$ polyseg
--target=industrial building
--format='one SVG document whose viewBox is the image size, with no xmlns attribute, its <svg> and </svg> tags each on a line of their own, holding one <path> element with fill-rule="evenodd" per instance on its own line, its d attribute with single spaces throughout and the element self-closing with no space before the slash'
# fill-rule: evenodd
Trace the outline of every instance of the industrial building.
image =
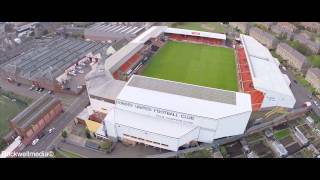
<svg viewBox="0 0 320 180">
<path fill-rule="evenodd" d="M 104 64 L 100 64 L 86 76 L 86 83 L 92 110 L 106 115 L 103 124 L 103 128 L 108 138 L 118 140 L 135 143 L 141 143 L 152 146 L 173 151 L 177 151 L 179 147 L 195 141 L 210 143 L 215 139 L 243 134 L 252 112 L 278 107 L 293 108 L 295 99 L 284 76 L 281 72 L 275 60 L 267 49 L 253 38 L 245 35 L 241 35 L 240 44 L 235 47 L 237 62 L 238 81 L 241 86 L 237 92 L 154 78 L 142 76 L 135 73 L 147 54 L 141 54 L 142 50 L 148 49 L 154 45 L 160 45 L 168 39 L 173 38 L 178 41 L 208 44 L 212 46 L 225 46 L 226 35 L 220 34 L 173 28 L 169 28 L 165 26 L 153 26 L 106 59 Z M 125 73 L 134 71 L 124 79 L 120 78 L 117 73 L 121 68 Z"/>
<path fill-rule="evenodd" d="M 85 41 L 77 39 L 64 38 L 60 37 L 54 37 L 41 46 L 24 52 L 17 56 L 12 58 L 7 62 L 3 64 L 0 70 L 1 76 L 11 82 L 15 82 L 28 85 L 33 85 L 37 87 L 57 91 L 67 92 L 76 94 L 80 93 L 82 89 L 78 87 L 84 84 L 78 81 L 71 80 L 76 76 L 76 66 L 81 64 L 95 62 L 99 60 L 102 56 L 106 55 L 107 49 L 110 45 L 109 44 L 91 41 Z M 75 73 L 71 74 L 69 73 L 73 71 Z"/>
<path fill-rule="evenodd" d="M 89 39 L 99 41 L 117 41 L 123 38 L 132 39 L 148 28 L 149 28 L 152 23 L 136 22 L 99 22 L 101 23 L 96 23 L 86 29 L 85 28 L 84 35 L 86 39 Z"/>
<path fill-rule="evenodd" d="M 61 101 L 58 99 L 46 94 L 34 102 L 27 108 L 19 114 L 9 122 L 11 127 L 22 139 L 22 144 L 28 145 L 37 135 L 42 130 L 60 114 L 63 110 Z"/>
</svg>

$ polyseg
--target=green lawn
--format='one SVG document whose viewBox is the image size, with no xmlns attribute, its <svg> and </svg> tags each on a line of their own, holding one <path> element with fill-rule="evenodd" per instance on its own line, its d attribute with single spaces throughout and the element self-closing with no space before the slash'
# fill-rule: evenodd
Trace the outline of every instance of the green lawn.
<svg viewBox="0 0 320 180">
<path fill-rule="evenodd" d="M 309 56 L 308 59 L 311 64 L 315 67 L 316 67 L 320 68 L 320 55 L 312 55 L 314 56 Z"/>
<path fill-rule="evenodd" d="M 222 25 L 217 22 L 177 22 L 179 23 L 174 23 L 173 22 L 172 27 L 186 29 L 201 31 L 215 32 L 218 33 L 225 33 L 225 29 Z"/>
<path fill-rule="evenodd" d="M 83 157 L 75 153 L 67 151 L 61 150 L 57 151 L 55 153 L 55 158 L 83 158 Z"/>
<path fill-rule="evenodd" d="M 280 140 L 290 135 L 290 131 L 287 127 L 287 129 L 283 129 L 278 131 L 274 133 L 274 137 L 279 140 Z"/>
<path fill-rule="evenodd" d="M 149 63 L 141 74 L 146 76 L 192 84 L 209 87 L 235 91 L 237 91 L 237 83 L 236 68 L 234 50 L 232 49 L 221 47 L 214 47 L 206 45 L 169 41 L 166 45 L 161 48 L 156 55 L 151 58 Z"/>
<path fill-rule="evenodd" d="M 4 95 L 0 92 L 0 138 L 9 132 L 9 120 L 13 118 L 20 112 L 27 107 L 27 104 L 22 103 L 19 101 L 18 100 L 14 102 L 11 99 Z"/>
<path fill-rule="evenodd" d="M 185 156 L 187 158 L 212 158 L 211 153 L 212 152 L 208 149 L 204 149 L 196 151 L 190 153 L 186 153 Z"/>
</svg>

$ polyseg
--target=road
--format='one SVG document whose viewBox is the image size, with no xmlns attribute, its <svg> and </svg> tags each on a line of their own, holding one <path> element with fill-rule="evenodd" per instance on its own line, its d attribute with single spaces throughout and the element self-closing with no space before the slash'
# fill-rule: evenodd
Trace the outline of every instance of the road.
<svg viewBox="0 0 320 180">
<path fill-rule="evenodd" d="M 31 152 L 38 152 L 45 151 L 49 150 L 56 138 L 58 138 L 65 127 L 89 104 L 89 99 L 86 91 L 83 92 L 83 93 L 79 95 L 71 105 L 66 109 L 64 113 L 63 113 L 46 128 L 43 132 L 46 132 L 46 135 L 40 139 L 38 143 L 34 146 L 30 145 L 24 148 L 24 152 L 28 151 Z M 55 131 L 50 134 L 48 132 L 49 129 L 55 127 Z"/>
<path fill-rule="evenodd" d="M 312 106 L 311 107 L 315 113 L 319 116 L 320 116 L 320 111 L 319 107 L 316 106 L 313 101 L 316 101 L 319 105 L 320 103 L 319 99 L 313 96 L 312 95 L 308 90 L 299 84 L 294 82 L 295 78 L 293 74 L 288 67 L 286 71 L 285 71 L 281 69 L 282 72 L 288 75 L 289 78 L 291 82 L 291 89 L 296 99 L 296 103 L 294 108 L 298 108 L 302 106 L 303 106 L 304 102 L 308 101 L 312 102 Z M 312 97 L 312 99 L 308 98 L 311 97 Z"/>
</svg>

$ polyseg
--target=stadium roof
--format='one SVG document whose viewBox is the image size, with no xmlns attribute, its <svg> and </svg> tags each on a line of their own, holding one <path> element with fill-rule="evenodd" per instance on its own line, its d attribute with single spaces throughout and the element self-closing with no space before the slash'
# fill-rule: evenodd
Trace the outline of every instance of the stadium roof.
<svg viewBox="0 0 320 180">
<path fill-rule="evenodd" d="M 251 100 L 249 94 L 235 92 L 204 87 L 182 83 L 135 75 L 133 75 L 116 99 L 130 102 L 163 109 L 167 109 L 173 111 L 202 117 L 206 117 L 214 119 L 218 119 L 224 117 L 246 112 L 251 111 Z M 204 96 L 202 93 L 206 94 L 208 97 Z"/>
<path fill-rule="evenodd" d="M 196 36 L 212 38 L 226 40 L 226 36 L 225 34 L 215 33 L 200 31 L 191 30 L 175 28 L 168 28 L 164 31 L 167 33 L 171 33 L 187 35 Z"/>
<path fill-rule="evenodd" d="M 284 77 L 276 63 L 276 61 L 271 54 L 267 48 L 262 45 L 257 41 L 253 38 L 249 36 L 241 34 L 241 40 L 244 47 L 249 64 L 249 69 L 250 67 L 251 74 L 253 81 L 254 87 L 262 92 L 271 91 L 283 94 L 289 96 L 294 97 Z"/>
</svg>

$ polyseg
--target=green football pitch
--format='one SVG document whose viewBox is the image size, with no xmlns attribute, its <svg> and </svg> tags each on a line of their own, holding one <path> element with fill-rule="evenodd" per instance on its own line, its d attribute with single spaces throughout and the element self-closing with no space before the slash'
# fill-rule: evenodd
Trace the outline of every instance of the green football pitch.
<svg viewBox="0 0 320 180">
<path fill-rule="evenodd" d="M 187 83 L 197 85 L 234 91 L 237 91 L 237 83 L 236 68 L 234 50 L 232 49 L 221 47 L 216 47 L 205 45 L 171 41 L 168 41 L 150 60 L 143 71 L 141 75 L 157 78 Z"/>
</svg>

